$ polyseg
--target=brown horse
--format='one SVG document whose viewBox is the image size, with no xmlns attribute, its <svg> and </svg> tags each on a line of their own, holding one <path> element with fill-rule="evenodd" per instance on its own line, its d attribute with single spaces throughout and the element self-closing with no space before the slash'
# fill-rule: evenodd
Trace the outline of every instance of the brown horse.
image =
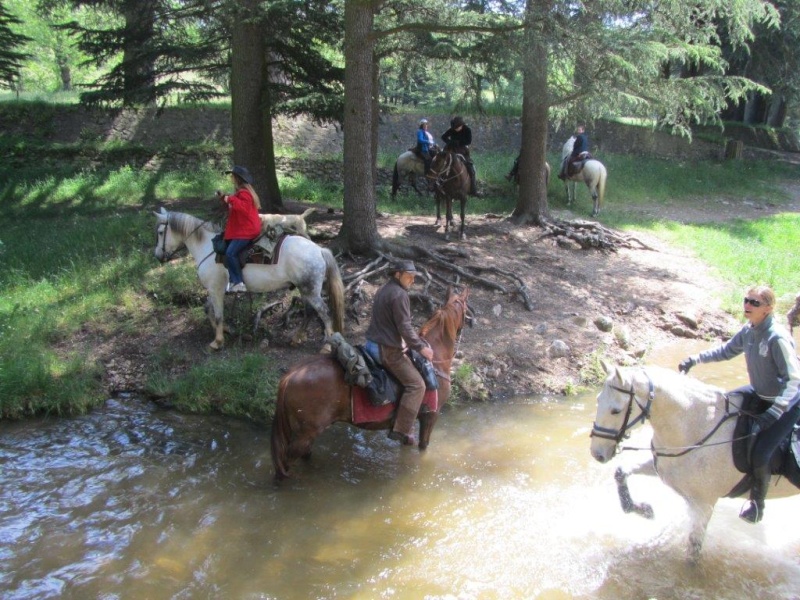
<svg viewBox="0 0 800 600">
<path fill-rule="evenodd" d="M 382 422 L 359 424 L 353 422 L 351 402 L 351 388 L 344 380 L 344 370 L 334 357 L 319 354 L 294 366 L 280 379 L 271 434 L 271 451 L 276 481 L 287 477 L 291 463 L 299 457 L 309 457 L 314 440 L 334 422 L 345 422 L 367 430 L 387 430 L 391 428 L 393 416 Z M 471 317 L 467 302 L 469 291 L 467 287 L 460 295 L 449 289 L 444 303 L 420 330 L 420 336 L 429 343 L 434 353 L 433 364 L 439 380 L 438 399 L 439 410 L 447 402 L 451 389 L 450 368 L 462 327 L 466 323 L 471 325 Z M 426 450 L 439 412 L 423 411 L 417 416 L 420 424 L 418 449 Z"/>
<path fill-rule="evenodd" d="M 470 187 L 470 176 L 463 156 L 449 150 L 440 151 L 433 159 L 427 177 L 432 180 L 434 185 L 437 213 L 435 225 L 438 226 L 441 220 L 440 209 L 443 200 L 446 205 L 445 232 L 445 239 L 449 240 L 449 227 L 455 226 L 452 208 L 454 198 L 459 200 L 461 205 L 460 215 L 461 219 L 460 234 L 460 239 L 465 241 L 465 208 Z"/>
</svg>

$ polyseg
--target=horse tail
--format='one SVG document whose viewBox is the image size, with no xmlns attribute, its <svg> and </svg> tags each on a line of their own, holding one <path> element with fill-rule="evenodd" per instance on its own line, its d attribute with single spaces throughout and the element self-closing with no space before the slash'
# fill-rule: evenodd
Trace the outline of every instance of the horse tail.
<svg viewBox="0 0 800 600">
<path fill-rule="evenodd" d="M 392 180 L 392 189 L 391 194 L 393 198 L 396 194 L 400 185 L 400 181 L 398 168 L 397 161 L 396 161 L 394 166 Z"/>
<path fill-rule="evenodd" d="M 328 295 L 334 333 L 344 331 L 344 287 L 340 272 L 334 256 L 330 250 L 323 248 L 322 252 L 326 265 L 326 290 Z"/>
<path fill-rule="evenodd" d="M 289 382 L 289 374 L 282 377 L 279 383 L 274 414 L 272 423 L 271 438 L 271 454 L 275 475 L 276 482 L 282 480 L 288 477 L 288 467 L 287 454 L 290 442 L 291 430 L 286 402 L 287 387 Z"/>
<path fill-rule="evenodd" d="M 606 183 L 607 175 L 607 171 L 603 165 L 601 165 L 600 175 L 598 185 L 598 210 L 602 207 L 604 198 Z"/>
</svg>

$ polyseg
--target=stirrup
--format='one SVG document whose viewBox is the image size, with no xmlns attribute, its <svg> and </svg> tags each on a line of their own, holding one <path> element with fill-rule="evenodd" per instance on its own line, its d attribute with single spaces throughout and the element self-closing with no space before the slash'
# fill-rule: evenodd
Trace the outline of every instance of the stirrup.
<svg viewBox="0 0 800 600">
<path fill-rule="evenodd" d="M 761 520 L 763 516 L 763 510 L 759 508 L 757 503 L 753 500 L 749 500 L 742 509 L 739 515 L 740 518 L 746 522 L 755 524 Z"/>
</svg>

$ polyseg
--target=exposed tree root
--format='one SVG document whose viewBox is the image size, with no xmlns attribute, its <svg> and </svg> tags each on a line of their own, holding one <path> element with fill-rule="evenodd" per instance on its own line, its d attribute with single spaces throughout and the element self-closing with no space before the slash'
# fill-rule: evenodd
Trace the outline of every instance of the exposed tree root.
<svg viewBox="0 0 800 600">
<path fill-rule="evenodd" d="M 554 236 L 557 240 L 566 239 L 574 241 L 583 249 L 597 249 L 615 252 L 620 248 L 656 250 L 633 236 L 626 236 L 619 232 L 605 227 L 596 222 L 579 220 L 568 221 L 559 219 L 548 219 L 543 221 L 544 232 L 539 239 L 546 237 Z"/>
</svg>

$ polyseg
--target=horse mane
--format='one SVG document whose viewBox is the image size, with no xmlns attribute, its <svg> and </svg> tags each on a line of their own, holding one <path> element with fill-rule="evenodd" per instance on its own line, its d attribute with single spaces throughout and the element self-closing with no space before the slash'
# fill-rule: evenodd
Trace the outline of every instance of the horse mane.
<svg viewBox="0 0 800 600">
<path fill-rule="evenodd" d="M 425 336 L 433 329 L 440 325 L 452 339 L 455 339 L 457 333 L 458 327 L 457 323 L 458 319 L 457 309 L 452 301 L 438 309 L 430 319 L 424 324 L 420 330 L 420 335 Z"/>
<path fill-rule="evenodd" d="M 178 212 L 170 212 L 168 220 L 169 227 L 174 231 L 188 239 L 192 235 L 193 235 L 200 229 L 205 229 L 214 233 L 220 231 L 220 227 L 208 221 L 202 220 L 189 214 Z"/>
</svg>

